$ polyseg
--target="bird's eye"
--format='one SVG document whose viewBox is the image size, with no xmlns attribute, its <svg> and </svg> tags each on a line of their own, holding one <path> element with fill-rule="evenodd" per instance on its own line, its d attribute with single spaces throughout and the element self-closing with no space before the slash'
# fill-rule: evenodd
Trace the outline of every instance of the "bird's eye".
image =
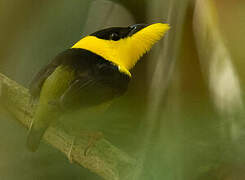
<svg viewBox="0 0 245 180">
<path fill-rule="evenodd" d="M 120 39 L 119 34 L 117 33 L 111 33 L 109 37 L 110 40 L 112 40 L 116 41 Z"/>
</svg>

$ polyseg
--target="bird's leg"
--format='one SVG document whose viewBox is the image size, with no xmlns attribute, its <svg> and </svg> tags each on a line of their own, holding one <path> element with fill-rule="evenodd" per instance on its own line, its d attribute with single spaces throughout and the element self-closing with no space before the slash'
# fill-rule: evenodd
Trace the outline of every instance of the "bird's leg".
<svg viewBox="0 0 245 180">
<path fill-rule="evenodd" d="M 28 134 L 31 129 L 34 121 L 34 118 L 32 118 L 31 121 L 28 131 Z"/>
<path fill-rule="evenodd" d="M 99 132 L 95 132 L 91 133 L 84 132 L 80 134 L 83 136 L 89 136 L 88 144 L 85 148 L 84 152 L 84 156 L 87 156 L 89 149 L 90 149 L 95 145 L 96 141 L 100 140 L 103 136 L 103 133 Z M 73 163 L 72 154 L 73 149 L 75 142 L 76 138 L 77 137 L 73 136 L 72 141 L 70 144 L 71 144 L 67 153 L 67 157 L 70 163 Z"/>
<path fill-rule="evenodd" d="M 103 133 L 99 132 L 97 132 L 89 134 L 89 138 L 90 136 L 88 143 L 88 144 L 84 151 L 84 156 L 87 156 L 87 154 L 89 150 L 90 149 L 95 145 L 96 141 L 100 140 L 103 136 Z"/>
<path fill-rule="evenodd" d="M 67 157 L 70 163 L 73 163 L 72 154 L 73 147 L 75 142 L 76 137 L 74 135 L 72 139 L 71 145 L 68 152 L 67 153 Z"/>
</svg>

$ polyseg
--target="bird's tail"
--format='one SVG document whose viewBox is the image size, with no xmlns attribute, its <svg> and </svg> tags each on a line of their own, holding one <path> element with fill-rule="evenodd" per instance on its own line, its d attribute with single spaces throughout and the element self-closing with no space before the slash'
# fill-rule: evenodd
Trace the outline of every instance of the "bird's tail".
<svg viewBox="0 0 245 180">
<path fill-rule="evenodd" d="M 35 152 L 38 148 L 41 140 L 45 132 L 52 122 L 53 122 L 58 119 L 60 114 L 58 110 L 57 112 L 57 107 L 53 105 L 47 104 L 43 103 L 45 104 L 38 105 L 34 117 L 33 122 L 30 128 L 27 139 L 27 147 L 30 151 Z"/>
<path fill-rule="evenodd" d="M 38 148 L 42 138 L 45 132 L 48 127 L 49 126 L 43 127 L 38 127 L 38 129 L 34 123 L 32 128 L 31 126 L 31 128 L 28 134 L 27 141 L 27 146 L 30 151 L 35 152 Z"/>
<path fill-rule="evenodd" d="M 36 113 L 34 117 L 34 119 L 28 134 L 27 141 L 27 146 L 30 151 L 35 152 L 38 148 L 41 140 L 45 132 L 52 122 L 58 119 L 59 118 L 59 114 L 53 107 L 53 106 L 46 105 L 45 107 L 40 106 L 40 108 L 38 108 Z"/>
</svg>

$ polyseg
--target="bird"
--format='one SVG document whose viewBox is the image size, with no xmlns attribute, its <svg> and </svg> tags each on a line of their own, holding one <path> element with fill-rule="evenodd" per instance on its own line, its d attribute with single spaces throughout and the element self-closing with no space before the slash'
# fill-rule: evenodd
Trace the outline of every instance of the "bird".
<svg viewBox="0 0 245 180">
<path fill-rule="evenodd" d="M 111 27 L 97 31 L 84 37 L 74 44 L 71 48 L 67 49 L 60 53 L 36 74 L 30 84 L 29 90 L 32 98 L 38 101 L 27 138 L 27 146 L 30 151 L 34 152 L 38 149 L 41 140 L 48 127 L 55 121 L 60 118 L 65 111 L 74 111 L 80 109 L 85 109 L 89 108 L 94 109 L 105 106 L 117 98 L 121 96 L 127 91 L 129 82 L 132 78 L 130 71 L 144 54 L 150 50 L 154 44 L 160 40 L 169 29 L 171 27 L 166 23 L 155 23 L 151 24 L 136 24 L 125 27 Z"/>
</svg>

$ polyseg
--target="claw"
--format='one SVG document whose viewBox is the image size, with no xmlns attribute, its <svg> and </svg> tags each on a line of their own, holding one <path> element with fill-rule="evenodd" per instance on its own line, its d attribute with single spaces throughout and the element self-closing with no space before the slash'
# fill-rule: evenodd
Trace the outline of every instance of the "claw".
<svg viewBox="0 0 245 180">
<path fill-rule="evenodd" d="M 30 108 L 33 108 L 35 104 L 35 99 L 32 97 L 30 97 L 29 104 Z M 28 128 L 29 132 L 31 130 L 34 120 L 34 118 L 32 118 L 31 122 Z M 24 114 L 29 114 L 27 113 L 26 113 Z"/>
<path fill-rule="evenodd" d="M 103 136 L 103 133 L 99 132 L 98 133 L 94 133 L 90 135 L 90 138 L 87 146 L 84 151 L 84 156 L 87 156 L 89 149 L 91 149 L 94 145 L 95 147 L 96 141 L 100 140 Z"/>
<path fill-rule="evenodd" d="M 71 145 L 69 150 L 67 154 L 67 157 L 70 163 L 73 163 L 72 154 L 72 152 L 75 140 L 75 137 L 73 137 Z"/>
<path fill-rule="evenodd" d="M 35 118 L 32 118 L 28 131 L 30 131 L 33 125 L 34 119 Z"/>
<path fill-rule="evenodd" d="M 88 144 L 85 149 L 84 152 L 84 156 L 87 156 L 88 155 L 88 151 L 94 146 L 95 146 L 96 142 L 97 141 L 103 137 L 103 134 L 100 132 L 96 133 L 93 133 L 88 136 L 90 136 Z M 76 137 L 74 136 L 72 140 L 71 145 L 67 153 L 67 157 L 70 163 L 73 163 L 72 153 L 75 142 Z M 87 132 L 86 135 L 88 135 Z"/>
</svg>

